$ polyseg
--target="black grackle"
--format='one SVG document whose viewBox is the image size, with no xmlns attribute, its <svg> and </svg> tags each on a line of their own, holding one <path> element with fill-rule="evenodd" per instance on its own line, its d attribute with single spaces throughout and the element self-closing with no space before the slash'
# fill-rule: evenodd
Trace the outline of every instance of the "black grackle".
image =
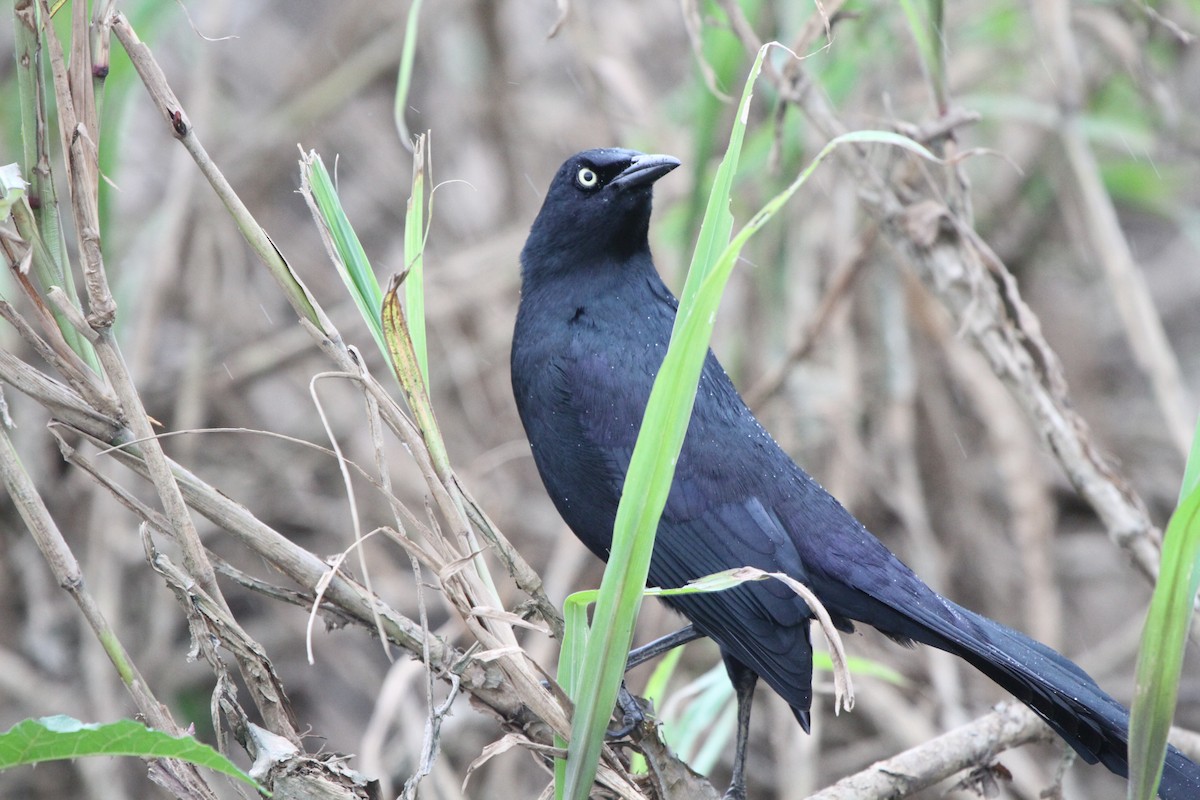
<svg viewBox="0 0 1200 800">
<path fill-rule="evenodd" d="M 1084 759 L 1126 776 L 1129 713 L 1076 665 L 1044 645 L 937 595 L 782 451 L 748 409 L 711 351 L 705 362 L 692 417 L 657 537 L 649 575 L 649 584 L 673 588 L 708 574 L 745 565 L 788 574 L 813 590 L 844 631 L 863 621 L 897 641 L 925 643 L 963 658 L 1038 713 Z M 652 383 L 667 347 L 678 303 L 655 270 L 647 240 L 653 183 L 680 164 L 674 157 L 600 148 L 568 158 L 554 178 L 521 255 L 522 291 L 511 356 L 513 391 L 537 467 L 555 506 L 576 535 L 600 558 L 608 557 L 616 508 Z M 780 582 L 748 583 L 724 592 L 675 597 L 666 601 L 718 644 L 737 693 L 739 725 L 735 766 L 728 797 L 745 797 L 744 761 L 751 695 L 760 677 L 789 703 L 799 723 L 808 730 L 812 671 L 809 608 Z M 1200 799 L 1200 768 L 1173 747 L 1169 752 L 1159 795 L 1170 800 Z"/>
</svg>

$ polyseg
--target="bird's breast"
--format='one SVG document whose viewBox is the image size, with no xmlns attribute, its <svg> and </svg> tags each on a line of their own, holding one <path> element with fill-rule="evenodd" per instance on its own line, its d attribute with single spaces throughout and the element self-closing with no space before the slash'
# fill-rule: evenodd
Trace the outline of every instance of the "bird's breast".
<svg viewBox="0 0 1200 800">
<path fill-rule="evenodd" d="M 653 380 L 665 352 L 670 326 L 655 325 L 654 319 L 631 313 L 628 305 L 600 297 L 576 298 L 553 305 L 525 296 L 514 335 L 512 366 L 514 393 L 539 474 L 561 515 L 586 545 L 602 557 L 607 557 L 616 507 Z"/>
</svg>

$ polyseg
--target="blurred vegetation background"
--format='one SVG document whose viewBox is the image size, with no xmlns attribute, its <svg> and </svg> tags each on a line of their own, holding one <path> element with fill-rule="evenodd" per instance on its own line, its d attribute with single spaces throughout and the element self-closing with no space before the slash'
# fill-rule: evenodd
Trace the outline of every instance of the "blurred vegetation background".
<svg viewBox="0 0 1200 800">
<path fill-rule="evenodd" d="M 1062 140 L 1062 74 L 1038 27 L 1039 4 L 970 0 L 946 4 L 944 88 L 933 89 L 906 2 L 848 1 L 804 53 L 803 71 L 848 127 L 922 131 L 949 113 L 978 114 L 955 128 L 978 232 L 1011 270 L 1063 365 L 1077 411 L 1161 526 L 1175 504 L 1200 382 L 1200 69 L 1197 0 L 1073 2 L 1069 20 L 1083 90 L 1076 110 L 1102 186 L 1118 210 L 1119 230 L 1098 229 Z M 713 348 L 783 446 L 941 593 L 1060 648 L 1126 704 L 1150 586 L 1077 494 L 1005 388 L 859 207 L 853 177 L 831 161 L 745 253 L 722 307 Z M 518 254 L 548 181 L 565 156 L 586 147 L 616 145 L 679 156 L 685 166 L 658 185 L 652 239 L 667 282 L 678 289 L 732 109 L 717 93 L 737 93 L 752 55 L 730 21 L 731 2 L 440 0 L 423 5 L 405 119 L 412 132 L 431 130 L 433 200 L 425 263 L 432 396 L 454 467 L 486 511 L 542 575 L 552 600 L 598 584 L 601 567 L 564 528 L 538 481 L 511 397 L 507 358 L 519 287 Z M 118 305 L 117 335 L 149 414 L 161 423 L 167 452 L 297 543 L 323 556 L 343 551 L 353 536 L 344 485 L 334 458 L 257 431 L 328 445 L 309 381 L 330 368 L 185 152 L 169 135 L 116 43 L 103 106 L 101 221 L 106 264 Z M 360 0 L 167 3 L 119 3 L 159 61 L 208 151 L 303 280 L 378 376 L 387 372 L 327 256 L 298 189 L 298 146 L 321 152 L 381 281 L 403 267 L 402 223 L 412 172 L 391 111 L 409 4 Z M 81 562 L 85 578 L 151 686 L 210 743 L 212 672 L 191 658 L 188 628 L 170 593 L 146 565 L 135 518 L 58 454 L 42 407 L 4 386 L 16 447 Z M 751 794 L 794 799 L 982 713 L 1004 697 L 965 665 L 864 632 L 848 638 L 851 651 L 897 670 L 905 685 L 862 677 L 855 713 L 834 719 L 819 695 L 812 738 L 804 736 L 781 701 L 761 690 L 753 724 Z M 313 666 L 305 658 L 306 611 L 227 585 L 233 611 L 271 657 L 315 749 L 357 754 L 349 764 L 397 790 L 417 765 L 427 712 L 421 665 L 402 656 L 392 665 L 362 628 L 316 630 Z M 111 667 L 36 550 L 9 498 L 0 496 L 0 727 L 50 713 L 107 721 L 134 713 Z M 826 140 L 766 82 L 759 87 L 733 205 L 740 222 L 791 180 Z M 115 799 L 166 795 L 146 781 L 140 761 L 93 759 L 0 773 L 0 797 Z M 1104 276 L 1113 234 L 1128 246 L 1176 363 L 1175 405 L 1154 387 L 1122 307 L 1131 292 Z M 467 766 L 502 732 L 461 697 L 442 731 L 442 751 L 422 796 L 457 798 Z M 355 388 L 324 380 L 315 391 L 347 458 L 371 465 L 374 449 Z M 468 797 L 537 797 L 549 777 L 516 750 L 496 757 L 471 778 Z M 373 589 L 415 619 L 417 594 L 408 558 L 382 538 L 367 543 Z M 745 0 L 737 6 L 759 39 L 791 43 L 814 18 L 814 4 Z M 1048 745 L 999 756 L 1016 777 L 998 796 L 1031 798 L 1053 782 L 1062 749 Z M 417 511 L 427 504 L 425 481 L 401 447 L 389 453 L 395 495 Z M 1095 767 L 1067 772 L 1066 797 L 1123 798 L 1124 784 Z M 217 557 L 255 574 L 262 566 L 206 520 L 196 519 L 205 543 Z M 1185 669 L 1176 724 L 1200 729 L 1200 685 L 1194 652 Z M 719 662 L 714 646 L 690 644 L 670 688 L 674 692 Z M 356 499 L 365 531 L 389 521 L 388 505 L 364 484 Z M 0 112 L 0 164 L 21 159 L 19 118 Z M 693 762 L 723 786 L 732 745 L 699 754 Z M 648 602 L 638 640 L 671 630 L 679 621 Z M 13 59 L 0 60 L 0 110 L 18 108 Z M 430 624 L 453 641 L 462 627 L 429 591 Z M 552 673 L 557 644 L 530 633 L 525 648 Z M 0 325 L 0 347 L 41 365 L 10 327 Z M 150 503 L 152 490 L 115 466 L 112 473 Z M 12 25 L 0 24 L 0 51 L 13 52 Z M 17 297 L 7 273 L 0 292 Z"/>
</svg>

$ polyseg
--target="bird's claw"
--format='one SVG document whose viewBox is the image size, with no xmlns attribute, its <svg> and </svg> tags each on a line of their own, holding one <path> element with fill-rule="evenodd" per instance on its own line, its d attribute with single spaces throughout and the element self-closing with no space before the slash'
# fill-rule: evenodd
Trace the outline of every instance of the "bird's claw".
<svg viewBox="0 0 1200 800">
<path fill-rule="evenodd" d="M 622 682 L 618 696 L 618 704 L 622 714 L 622 723 L 615 728 L 610 728 L 605 732 L 608 739 L 620 739 L 629 735 L 646 721 L 646 708 L 640 700 L 630 693 Z"/>
</svg>

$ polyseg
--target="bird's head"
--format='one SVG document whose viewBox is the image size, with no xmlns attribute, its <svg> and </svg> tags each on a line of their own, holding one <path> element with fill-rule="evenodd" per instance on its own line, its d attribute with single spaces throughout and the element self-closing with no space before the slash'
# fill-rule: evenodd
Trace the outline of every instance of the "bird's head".
<svg viewBox="0 0 1200 800">
<path fill-rule="evenodd" d="M 606 148 L 582 151 L 566 160 L 551 183 L 541 210 L 534 222 L 522 256 L 523 272 L 528 276 L 535 269 L 571 270 L 589 263 L 622 259 L 648 249 L 647 238 L 654 182 L 678 166 L 679 160 L 667 155 L 649 155 L 626 149 Z"/>
</svg>

